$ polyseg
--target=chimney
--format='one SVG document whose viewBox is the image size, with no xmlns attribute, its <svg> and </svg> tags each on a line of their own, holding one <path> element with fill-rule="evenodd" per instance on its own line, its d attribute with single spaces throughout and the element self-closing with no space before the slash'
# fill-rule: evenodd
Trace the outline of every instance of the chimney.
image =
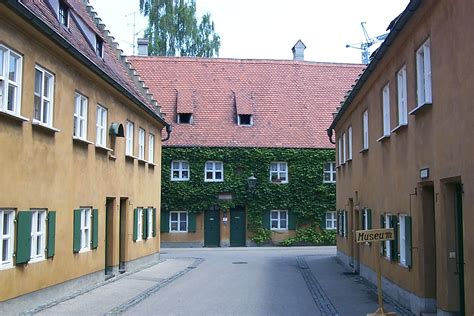
<svg viewBox="0 0 474 316">
<path fill-rule="evenodd" d="M 148 48 L 149 40 L 146 38 L 139 38 L 138 40 L 137 38 L 138 54 L 140 56 L 148 56 Z"/>
<path fill-rule="evenodd" d="M 304 60 L 304 49 L 306 49 L 306 47 L 304 43 L 300 40 L 299 39 L 295 45 L 294 45 L 292 49 L 293 55 L 293 60 Z"/>
</svg>

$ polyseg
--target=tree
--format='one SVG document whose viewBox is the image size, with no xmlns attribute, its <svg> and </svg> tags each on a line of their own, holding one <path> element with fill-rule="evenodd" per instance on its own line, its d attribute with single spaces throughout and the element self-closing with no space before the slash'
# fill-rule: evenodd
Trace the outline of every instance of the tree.
<svg viewBox="0 0 474 316">
<path fill-rule="evenodd" d="M 150 41 L 149 51 L 151 55 L 170 56 L 186 56 L 209 57 L 218 56 L 220 45 L 220 36 L 214 31 L 214 24 L 209 13 L 203 15 L 199 24 L 196 17 L 196 4 L 195 0 L 140 0 L 140 10 L 144 15 L 148 17 L 148 25 L 145 31 L 145 35 Z"/>
</svg>

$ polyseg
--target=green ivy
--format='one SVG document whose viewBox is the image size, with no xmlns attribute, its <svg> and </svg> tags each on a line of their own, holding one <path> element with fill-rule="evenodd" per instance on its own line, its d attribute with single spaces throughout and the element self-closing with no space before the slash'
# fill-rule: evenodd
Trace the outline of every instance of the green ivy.
<svg viewBox="0 0 474 316">
<path fill-rule="evenodd" d="M 335 152 L 331 149 L 290 149 L 268 148 L 221 148 L 199 147 L 164 147 L 162 161 L 162 210 L 168 211 L 183 210 L 194 212 L 201 212 L 208 209 L 212 205 L 218 205 L 222 208 L 228 209 L 237 206 L 246 206 L 248 211 L 248 230 L 258 235 L 259 240 L 267 235 L 262 232 L 262 214 L 266 211 L 274 209 L 291 210 L 296 216 L 297 224 L 321 224 L 324 220 L 326 211 L 335 210 L 335 185 L 323 183 L 324 166 L 327 161 L 334 161 Z M 211 160 L 224 162 L 224 182 L 204 182 L 204 172 L 205 162 Z M 287 162 L 288 168 L 288 184 L 274 184 L 269 181 L 269 172 L 270 162 Z M 170 181 L 172 160 L 187 160 L 190 165 L 190 181 Z M 253 173 L 258 180 L 256 188 L 253 193 L 248 191 L 247 178 Z M 222 192 L 231 193 L 234 198 L 229 201 L 218 200 L 217 195 Z"/>
<path fill-rule="evenodd" d="M 281 242 L 280 245 L 283 246 L 289 246 L 301 244 L 302 245 L 336 245 L 336 231 L 326 230 L 319 231 L 314 225 L 311 227 L 307 227 L 298 229 L 296 235 Z"/>
</svg>

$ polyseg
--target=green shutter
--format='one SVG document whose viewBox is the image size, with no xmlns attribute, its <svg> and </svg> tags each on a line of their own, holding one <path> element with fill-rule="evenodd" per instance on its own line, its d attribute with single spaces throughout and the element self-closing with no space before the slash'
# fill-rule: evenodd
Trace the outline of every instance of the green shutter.
<svg viewBox="0 0 474 316">
<path fill-rule="evenodd" d="M 188 232 L 196 232 L 196 213 L 192 212 L 188 212 Z"/>
<path fill-rule="evenodd" d="M 31 237 L 32 215 L 32 211 L 22 211 L 18 212 L 17 219 L 17 237 L 16 252 L 16 264 L 23 264 L 27 263 L 30 259 L 31 245 Z"/>
<path fill-rule="evenodd" d="M 160 222 L 160 231 L 163 232 L 169 232 L 169 212 L 167 211 L 161 211 Z"/>
<path fill-rule="evenodd" d="M 296 228 L 296 217 L 293 211 L 288 211 L 288 230 L 295 230 Z"/>
<path fill-rule="evenodd" d="M 394 262 L 398 261 L 398 219 L 396 215 L 392 215 L 391 217 L 391 221 L 390 225 L 394 230 L 394 240 L 391 240 L 390 242 L 391 246 L 390 248 L 391 252 L 390 257 L 391 257 L 391 261 L 395 261 Z"/>
<path fill-rule="evenodd" d="M 410 216 L 406 216 L 405 219 L 405 229 L 406 257 L 406 264 L 410 269 L 412 266 L 412 219 Z"/>
<path fill-rule="evenodd" d="M 344 211 L 344 237 L 348 237 L 348 211 Z"/>
<path fill-rule="evenodd" d="M 382 256 L 384 256 L 385 250 L 385 241 L 381 241 L 380 244 L 380 252 Z M 385 226 L 385 218 L 384 214 L 381 214 L 380 217 L 380 228 L 384 228 Z"/>
<path fill-rule="evenodd" d="M 92 212 L 92 228 L 91 247 L 92 249 L 96 249 L 98 246 L 98 209 L 93 209 Z"/>
<path fill-rule="evenodd" d="M 367 209 L 368 222 L 367 220 L 368 225 L 367 229 L 369 230 L 372 229 L 372 211 L 371 209 Z"/>
<path fill-rule="evenodd" d="M 139 212 L 138 208 L 135 208 L 134 211 L 133 231 L 133 240 L 136 241 L 138 240 L 138 212 Z"/>
<path fill-rule="evenodd" d="M 147 233 L 148 223 L 148 210 L 147 208 L 143 208 L 142 211 L 142 239 L 147 239 L 148 235 Z"/>
<path fill-rule="evenodd" d="M 76 209 L 74 210 L 73 229 L 73 251 L 74 253 L 78 253 L 80 251 L 81 247 L 81 211 L 80 209 Z"/>
<path fill-rule="evenodd" d="M 47 255 L 46 253 L 47 258 L 52 258 L 55 254 L 55 236 L 56 216 L 56 212 L 54 211 L 49 211 L 47 217 L 48 215 L 47 228 Z"/>
<path fill-rule="evenodd" d="M 155 237 L 156 237 L 156 208 L 153 208 L 152 226 L 152 236 Z"/>
<path fill-rule="evenodd" d="M 264 210 L 262 219 L 263 223 L 263 228 L 270 229 L 270 211 L 265 211 Z"/>
</svg>

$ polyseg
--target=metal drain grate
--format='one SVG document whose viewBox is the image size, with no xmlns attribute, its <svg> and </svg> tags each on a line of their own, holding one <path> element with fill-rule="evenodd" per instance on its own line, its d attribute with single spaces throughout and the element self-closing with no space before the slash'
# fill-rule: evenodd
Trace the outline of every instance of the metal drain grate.
<svg viewBox="0 0 474 316">
<path fill-rule="evenodd" d="M 232 262 L 232 264 L 248 264 L 248 262 L 240 261 L 236 261 L 238 262 Z"/>
</svg>

